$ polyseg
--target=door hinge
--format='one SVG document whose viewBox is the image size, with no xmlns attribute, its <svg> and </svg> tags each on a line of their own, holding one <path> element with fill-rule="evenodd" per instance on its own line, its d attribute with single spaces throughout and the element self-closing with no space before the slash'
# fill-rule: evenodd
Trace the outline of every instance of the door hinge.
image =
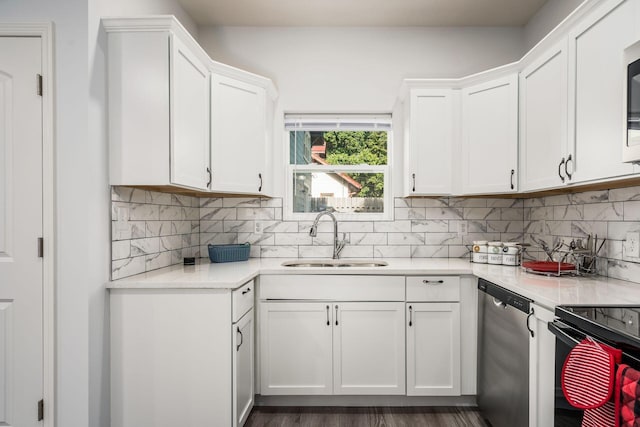
<svg viewBox="0 0 640 427">
<path fill-rule="evenodd" d="M 38 421 L 42 421 L 44 418 L 44 401 L 41 399 L 42 400 L 38 401 Z"/>
<path fill-rule="evenodd" d="M 43 77 L 41 74 L 37 74 L 37 95 L 42 96 L 43 94 Z"/>
<path fill-rule="evenodd" d="M 38 240 L 38 247 L 37 251 L 38 253 L 38 257 L 43 258 L 44 254 L 44 242 L 42 237 L 39 237 Z"/>
</svg>

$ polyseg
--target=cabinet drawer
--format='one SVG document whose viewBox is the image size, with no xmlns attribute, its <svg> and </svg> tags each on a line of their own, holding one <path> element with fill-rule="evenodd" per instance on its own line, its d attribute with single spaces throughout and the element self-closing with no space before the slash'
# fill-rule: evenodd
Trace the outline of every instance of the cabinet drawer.
<svg viewBox="0 0 640 427">
<path fill-rule="evenodd" d="M 241 318 L 245 313 L 253 307 L 254 302 L 255 284 L 253 279 L 252 281 L 248 282 L 240 288 L 232 292 L 232 312 L 233 322 L 235 322 Z"/>
<path fill-rule="evenodd" d="M 407 301 L 460 301 L 460 277 L 454 276 L 420 276 L 418 277 L 407 277 L 406 284 Z"/>
<path fill-rule="evenodd" d="M 262 275 L 260 281 L 260 300 L 321 300 L 344 301 L 405 301 L 405 277 L 399 276 L 328 275 Z"/>
</svg>

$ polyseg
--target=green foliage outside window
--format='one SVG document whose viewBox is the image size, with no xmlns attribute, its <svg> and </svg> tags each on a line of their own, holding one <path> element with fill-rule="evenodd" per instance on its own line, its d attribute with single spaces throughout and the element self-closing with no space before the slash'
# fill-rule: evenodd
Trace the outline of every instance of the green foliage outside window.
<svg viewBox="0 0 640 427">
<path fill-rule="evenodd" d="M 322 133 L 326 144 L 326 162 L 333 165 L 358 165 L 362 164 L 373 165 L 387 165 L 387 132 L 375 131 L 332 131 Z M 354 197 L 383 197 L 384 187 L 384 175 L 380 173 L 376 174 L 366 173 L 350 173 L 349 176 L 362 185 L 362 189 Z"/>
</svg>

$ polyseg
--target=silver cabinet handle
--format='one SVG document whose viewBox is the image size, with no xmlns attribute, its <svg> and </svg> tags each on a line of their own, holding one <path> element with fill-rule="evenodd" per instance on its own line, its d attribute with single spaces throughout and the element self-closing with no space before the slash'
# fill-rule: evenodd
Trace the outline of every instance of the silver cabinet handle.
<svg viewBox="0 0 640 427">
<path fill-rule="evenodd" d="M 563 157 L 558 167 L 558 174 L 563 184 L 565 182 L 565 178 L 561 173 L 562 167 L 565 163 L 565 158 Z"/>
<path fill-rule="evenodd" d="M 251 292 L 251 288 L 247 288 L 246 290 L 242 291 L 242 295 L 244 295 L 250 292 Z"/>
<path fill-rule="evenodd" d="M 336 316 L 335 320 L 335 324 L 336 326 L 339 325 L 338 318 L 338 305 L 335 305 L 335 316 Z"/>
<path fill-rule="evenodd" d="M 330 312 L 330 307 L 328 304 L 326 307 L 327 324 L 327 326 L 330 326 L 330 315 L 329 310 Z"/>
<path fill-rule="evenodd" d="M 416 175 L 414 172 L 412 175 L 412 181 L 413 183 L 412 188 L 412 192 L 415 192 L 416 190 L 416 183 L 415 179 Z"/>
<path fill-rule="evenodd" d="M 206 186 L 209 188 L 211 187 L 212 179 L 212 172 L 210 168 L 208 166 L 206 169 L 209 178 Z"/>
<path fill-rule="evenodd" d="M 514 169 L 511 169 L 510 178 L 510 186 L 511 190 L 514 190 L 514 182 L 513 182 L 515 171 Z"/>
<path fill-rule="evenodd" d="M 424 279 L 422 282 L 425 284 L 431 284 L 433 285 L 442 284 L 445 282 L 442 280 L 430 280 Z"/>
<path fill-rule="evenodd" d="M 412 306 L 409 306 L 409 327 L 412 327 Z"/>
<path fill-rule="evenodd" d="M 570 160 L 571 162 L 573 161 L 572 156 L 570 153 L 567 158 L 564 166 L 565 174 L 570 181 L 572 178 L 572 174 L 568 172 L 568 167 Z"/>
<path fill-rule="evenodd" d="M 241 341 L 240 344 L 237 345 L 236 351 L 240 351 L 239 350 L 243 343 L 243 336 L 242 332 L 238 326 L 236 332 L 240 334 Z"/>
<path fill-rule="evenodd" d="M 262 190 L 263 184 L 263 180 L 262 175 L 260 172 L 258 175 L 260 182 L 258 190 L 258 192 L 261 192 Z"/>
</svg>

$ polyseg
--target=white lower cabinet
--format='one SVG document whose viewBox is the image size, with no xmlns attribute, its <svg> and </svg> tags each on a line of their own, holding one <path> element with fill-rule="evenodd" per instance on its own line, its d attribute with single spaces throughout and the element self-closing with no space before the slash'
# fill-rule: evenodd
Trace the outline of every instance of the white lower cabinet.
<svg viewBox="0 0 640 427">
<path fill-rule="evenodd" d="M 260 297 L 260 392 L 265 396 L 309 395 L 450 396 L 476 395 L 477 288 L 476 279 L 470 276 L 419 276 L 409 277 L 385 276 L 286 276 L 266 275 L 261 278 Z"/>
<path fill-rule="evenodd" d="M 553 321 L 555 317 L 553 312 L 535 304 L 532 304 L 532 316 L 529 325 L 534 335 L 530 338 L 529 353 L 530 364 L 529 373 L 529 427 L 545 427 L 554 425 L 554 408 L 556 395 L 563 395 L 561 390 L 555 390 L 555 346 L 556 342 L 555 335 L 547 329 L 547 323 Z"/>
<path fill-rule="evenodd" d="M 243 426 L 250 413 L 253 406 L 254 398 L 254 316 L 253 308 L 243 316 L 238 322 L 234 324 L 233 361 L 233 388 L 234 392 L 233 415 L 233 427 Z"/>
<path fill-rule="evenodd" d="M 200 427 L 204 426 L 241 427 L 252 409 L 254 392 L 253 353 L 253 280 L 237 290 L 221 289 L 110 289 L 111 368 L 111 427 L 138 427 L 143 426 L 166 427 Z"/>
<path fill-rule="evenodd" d="M 334 304 L 333 346 L 333 361 L 334 395 L 390 395 L 405 394 L 405 347 L 404 324 L 404 304 L 400 302 L 349 302 Z"/>
<path fill-rule="evenodd" d="M 261 395 L 381 395 L 404 394 L 405 388 L 404 371 L 405 349 L 403 302 L 398 302 L 266 302 L 261 305 Z"/>
<path fill-rule="evenodd" d="M 260 326 L 261 390 L 261 395 L 325 395 L 332 394 L 332 312 L 330 303 L 308 302 L 268 302 L 261 304 Z"/>
<path fill-rule="evenodd" d="M 407 395 L 414 396 L 459 396 L 461 392 L 461 357 L 460 304 L 456 302 L 450 303 L 407 303 Z"/>
</svg>

